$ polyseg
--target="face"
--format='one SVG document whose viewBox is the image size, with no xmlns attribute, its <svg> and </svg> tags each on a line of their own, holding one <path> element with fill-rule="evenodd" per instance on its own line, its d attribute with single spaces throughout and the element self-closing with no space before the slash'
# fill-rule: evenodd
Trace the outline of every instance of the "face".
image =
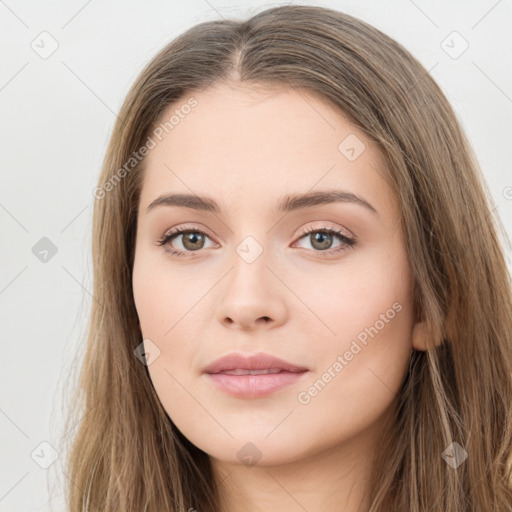
<svg viewBox="0 0 512 512">
<path fill-rule="evenodd" d="M 412 281 L 400 224 L 400 211 L 395 195 L 383 178 L 384 162 L 375 145 L 330 104 L 308 92 L 282 89 L 273 92 L 218 84 L 192 96 L 198 102 L 147 155 L 139 208 L 133 279 L 134 298 L 148 357 L 149 375 L 163 406 L 176 426 L 193 443 L 216 460 L 239 464 L 252 460 L 263 465 L 286 463 L 346 444 L 372 429 L 377 431 L 404 377 L 413 343 Z M 203 373 L 208 365 L 233 352 L 246 356 L 265 353 L 307 370 L 300 372 L 282 372 L 278 375 L 214 375 Z M 218 211 L 165 201 L 149 207 L 156 200 L 170 194 L 192 194 L 216 203 Z M 331 201 L 285 201 L 285 198 L 332 191 Z M 169 108 L 165 120 L 189 98 Z"/>
</svg>

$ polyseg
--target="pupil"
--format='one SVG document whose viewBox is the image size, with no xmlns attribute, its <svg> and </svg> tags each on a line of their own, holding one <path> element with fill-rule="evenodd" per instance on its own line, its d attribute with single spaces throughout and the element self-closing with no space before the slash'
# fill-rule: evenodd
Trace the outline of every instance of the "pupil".
<svg viewBox="0 0 512 512">
<path fill-rule="evenodd" d="M 185 237 L 185 246 L 190 243 L 192 245 L 191 249 L 197 249 L 197 247 L 193 247 L 195 246 L 193 245 L 201 239 L 202 235 L 198 235 L 197 233 L 188 233 Z"/>
<path fill-rule="evenodd" d="M 330 244 L 330 240 L 329 239 L 332 235 L 329 234 L 324 232 L 319 232 L 314 235 L 315 241 L 315 242 L 319 241 L 322 249 L 328 248 Z"/>
</svg>

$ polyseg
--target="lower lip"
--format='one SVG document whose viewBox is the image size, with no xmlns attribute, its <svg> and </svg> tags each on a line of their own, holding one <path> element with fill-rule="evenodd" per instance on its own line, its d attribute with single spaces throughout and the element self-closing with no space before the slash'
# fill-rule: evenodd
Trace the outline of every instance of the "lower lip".
<svg viewBox="0 0 512 512">
<path fill-rule="evenodd" d="M 243 398 L 256 398 L 268 395 L 285 387 L 293 384 L 304 378 L 309 371 L 299 372 L 284 372 L 269 374 L 247 375 L 213 374 L 206 374 L 211 380 L 217 388 L 233 396 Z"/>
</svg>

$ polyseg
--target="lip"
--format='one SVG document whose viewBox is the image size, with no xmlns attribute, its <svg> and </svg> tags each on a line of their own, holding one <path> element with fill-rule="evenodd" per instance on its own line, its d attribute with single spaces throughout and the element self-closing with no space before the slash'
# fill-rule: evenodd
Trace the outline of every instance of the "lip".
<svg viewBox="0 0 512 512">
<path fill-rule="evenodd" d="M 231 353 L 217 360 L 202 371 L 208 379 L 219 389 L 233 396 L 243 398 L 255 398 L 266 396 L 303 379 L 305 375 L 309 373 L 309 368 L 289 362 L 266 353 L 251 354 L 247 356 L 239 353 Z M 238 370 L 244 371 L 257 370 L 265 370 L 280 371 L 276 373 L 252 375 L 237 375 L 222 373 L 220 372 L 234 371 Z"/>
<path fill-rule="evenodd" d="M 291 363 L 266 353 L 259 353 L 247 355 L 247 356 L 240 353 L 231 353 L 222 357 L 206 367 L 203 371 L 205 373 L 214 374 L 226 371 L 239 369 L 250 370 L 254 370 L 277 369 L 289 372 L 301 372 L 309 370 L 309 368 Z"/>
</svg>

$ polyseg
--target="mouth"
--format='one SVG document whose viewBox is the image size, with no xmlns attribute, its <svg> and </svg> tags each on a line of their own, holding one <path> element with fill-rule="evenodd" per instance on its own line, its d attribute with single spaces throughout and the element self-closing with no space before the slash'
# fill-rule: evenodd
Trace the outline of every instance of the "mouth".
<svg viewBox="0 0 512 512">
<path fill-rule="evenodd" d="M 255 354 L 247 356 L 241 354 L 233 353 L 218 360 L 204 369 L 204 376 L 219 390 L 232 396 L 240 398 L 257 398 L 267 396 L 279 390 L 303 380 L 310 372 L 308 368 L 291 363 L 267 354 Z"/>
</svg>

